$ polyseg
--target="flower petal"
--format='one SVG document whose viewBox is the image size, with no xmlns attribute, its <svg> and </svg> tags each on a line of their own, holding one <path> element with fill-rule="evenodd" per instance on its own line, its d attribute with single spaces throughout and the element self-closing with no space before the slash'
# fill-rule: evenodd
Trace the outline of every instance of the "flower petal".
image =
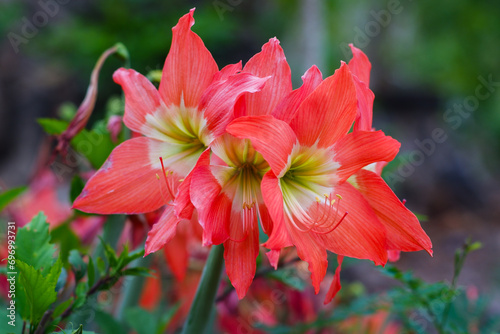
<svg viewBox="0 0 500 334">
<path fill-rule="evenodd" d="M 388 250 L 413 251 L 425 250 L 432 256 L 432 244 L 430 239 L 421 227 L 419 221 L 411 211 L 407 209 L 381 177 L 370 171 L 362 169 L 355 174 L 354 180 L 354 184 L 363 195 L 375 212 L 381 222 L 385 227 L 387 231 L 388 245 Z"/>
<path fill-rule="evenodd" d="M 287 224 L 291 239 L 297 250 L 298 256 L 309 264 L 309 270 L 311 273 L 312 284 L 316 294 L 319 292 L 320 284 L 326 273 L 328 264 L 327 257 L 327 253 L 325 247 L 315 238 L 315 234 L 307 232 L 305 233 L 300 231 L 291 225 L 293 224 L 289 222 Z"/>
<path fill-rule="evenodd" d="M 219 244 L 225 241 L 229 238 L 229 225 L 231 214 L 232 201 L 225 193 L 221 192 L 222 188 L 218 181 L 214 176 L 211 169 L 217 169 L 222 172 L 223 169 L 229 169 L 229 167 L 217 166 L 200 166 L 193 170 L 190 190 L 192 203 L 197 208 L 199 221 L 203 228 L 203 245 Z"/>
<path fill-rule="evenodd" d="M 344 183 L 334 189 L 335 194 L 339 194 L 342 198 L 337 200 L 338 210 L 340 214 L 348 213 L 335 230 L 326 234 L 316 234 L 316 237 L 321 240 L 327 249 L 337 254 L 362 259 L 368 259 L 374 261 L 376 265 L 385 264 L 387 261 L 387 247 L 386 231 L 384 226 L 380 222 L 368 203 L 364 198 L 353 186 L 348 183 Z"/>
<path fill-rule="evenodd" d="M 356 116 L 357 110 L 357 103 L 356 92 L 352 76 L 346 64 L 342 62 L 341 67 L 335 71 L 334 75 L 327 78 L 305 99 L 298 109 L 295 118 L 290 122 L 290 126 L 294 129 L 300 143 L 306 146 L 313 146 L 316 142 L 319 147 L 329 147 L 348 132 Z"/>
<path fill-rule="evenodd" d="M 333 280 L 327 293 L 324 302 L 325 305 L 331 302 L 338 292 L 340 291 L 341 287 L 340 276 L 341 268 L 344 256 L 338 255 L 337 258 L 338 265 L 335 271 L 335 274 Z"/>
<path fill-rule="evenodd" d="M 192 175 L 192 170 L 184 179 L 179 186 L 178 189 L 174 204 L 176 214 L 179 218 L 190 219 L 193 213 L 194 207 L 191 202 L 190 190 Z M 194 170 L 197 166 L 208 165 L 210 164 L 210 150 L 206 149 L 201 155 L 193 169 Z"/>
<path fill-rule="evenodd" d="M 175 236 L 176 232 L 176 228 L 181 219 L 176 217 L 174 211 L 171 207 L 167 207 L 156 223 L 153 226 L 148 235 L 145 245 L 145 257 L 149 254 L 157 251 L 163 247 Z"/>
<path fill-rule="evenodd" d="M 204 113 L 203 115 L 207 122 L 208 129 L 212 132 L 212 136 L 216 137 L 223 134 L 227 125 L 234 117 L 233 109 L 235 104 L 239 97 L 246 93 L 254 93 L 259 91 L 269 78 L 260 78 L 247 73 L 241 73 L 229 77 L 225 80 L 216 81 L 207 88 L 200 101 L 200 108 Z"/>
<path fill-rule="evenodd" d="M 246 115 L 270 115 L 273 110 L 282 98 L 292 91 L 291 72 L 283 51 L 279 44 L 279 41 L 275 38 L 271 38 L 268 43 L 264 44 L 261 51 L 252 57 L 243 68 L 243 72 L 248 72 L 256 76 L 261 77 L 271 76 L 271 78 L 266 84 L 260 93 L 251 95 L 249 94 L 245 95 L 246 107 Z"/>
<path fill-rule="evenodd" d="M 273 223 L 273 227 L 269 234 L 269 238 L 264 245 L 267 248 L 274 250 L 279 250 L 285 247 L 291 246 L 290 238 L 286 228 L 284 214 L 283 198 L 278 180 L 272 171 L 270 171 L 264 175 L 261 185 L 262 196 L 267 207 Z"/>
<path fill-rule="evenodd" d="M 375 97 L 372 91 L 362 82 L 358 78 L 354 77 L 354 80 L 358 102 L 358 111 L 355 122 L 354 127 L 354 131 L 371 131 L 372 129 L 373 102 Z"/>
<path fill-rule="evenodd" d="M 280 174 L 288 164 L 288 157 L 291 152 L 296 141 L 296 137 L 293 131 L 288 124 L 269 115 L 251 116 L 239 117 L 228 125 L 226 131 L 239 138 L 246 138 L 250 139 L 255 149 L 262 155 L 276 175 Z"/>
<path fill-rule="evenodd" d="M 144 137 L 138 137 L 126 141 L 117 147 L 113 151 L 101 168 L 92 176 L 79 196 L 74 203 L 72 207 L 82 211 L 103 214 L 109 214 L 122 213 L 127 214 L 148 212 L 153 211 L 166 204 L 169 199 L 168 194 L 162 194 L 163 181 L 158 179 L 156 175 L 162 175 L 162 171 L 159 165 L 159 161 L 152 162 L 149 155 L 161 147 L 162 143 L 158 141 Z"/>
<path fill-rule="evenodd" d="M 302 76 L 303 83 L 301 87 L 293 91 L 284 98 L 277 106 L 272 113 L 273 116 L 288 123 L 295 117 L 297 111 L 299 106 L 304 100 L 322 81 L 322 75 L 319 69 L 314 65 Z"/>
<path fill-rule="evenodd" d="M 150 114 L 161 113 L 165 107 L 161 102 L 159 94 L 157 90 L 149 80 L 141 74 L 131 69 L 120 68 L 113 74 L 113 78 L 116 83 L 121 85 L 125 96 L 125 112 L 123 120 L 126 126 L 133 131 L 147 135 L 151 133 L 150 125 L 146 121 L 146 115 Z"/>
<path fill-rule="evenodd" d="M 335 154 L 334 160 L 341 164 L 337 173 L 341 183 L 361 168 L 375 162 L 384 161 L 391 161 L 398 153 L 400 145 L 398 141 L 389 136 L 387 136 L 381 131 L 357 131 L 348 134 L 339 140 L 333 147 Z"/>
<path fill-rule="evenodd" d="M 353 54 L 353 58 L 349 61 L 348 65 L 352 73 L 361 81 L 368 87 L 369 87 L 371 64 L 367 56 L 359 49 L 353 46 L 353 44 L 349 44 Z"/>
<path fill-rule="evenodd" d="M 256 221 L 247 237 L 242 241 L 227 240 L 224 244 L 224 256 L 227 274 L 238 295 L 239 299 L 242 299 L 246 294 L 254 278 L 256 269 L 256 259 L 259 253 L 259 230 Z M 231 224 L 235 226 L 239 224 Z"/>
<path fill-rule="evenodd" d="M 204 90 L 209 86 L 218 70 L 217 64 L 199 36 L 190 30 L 194 23 L 193 13 L 195 9 L 191 9 L 189 13 L 180 18 L 178 23 L 172 30 L 173 34 L 171 48 L 164 65 L 159 91 L 162 98 L 167 107 L 171 104 L 179 106 L 183 103 L 187 107 L 197 107 Z"/>
<path fill-rule="evenodd" d="M 182 281 L 185 277 L 187 270 L 189 258 L 189 254 L 187 250 L 187 239 L 185 235 L 181 233 L 177 233 L 171 240 L 164 245 L 163 249 L 166 260 L 171 270 L 175 277 L 178 281 Z M 191 223 L 187 220 L 182 220 L 179 225 L 184 224 L 188 224 Z"/>
</svg>

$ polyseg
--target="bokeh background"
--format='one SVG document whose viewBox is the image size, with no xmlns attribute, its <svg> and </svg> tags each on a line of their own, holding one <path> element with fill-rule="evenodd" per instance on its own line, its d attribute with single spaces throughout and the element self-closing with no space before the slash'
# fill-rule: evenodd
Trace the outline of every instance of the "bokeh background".
<svg viewBox="0 0 500 334">
<path fill-rule="evenodd" d="M 110 0 L 90 1 L 64 0 L 0 0 L 0 176 L 2 187 L 12 187 L 28 183 L 37 165 L 40 150 L 48 148 L 48 139 L 35 119 L 42 117 L 57 117 L 64 103 L 80 104 L 84 96 L 92 69 L 101 52 L 118 42 L 125 44 L 131 54 L 131 67 L 144 74 L 161 69 L 171 41 L 171 28 L 191 7 L 196 7 L 194 31 L 200 35 L 220 67 L 241 60 L 245 63 L 270 38 L 275 36 L 280 40 L 292 70 L 295 88 L 300 85 L 300 77 L 311 64 L 318 65 L 325 77 L 332 74 L 342 60 L 347 62 L 351 57 L 347 44 L 353 43 L 367 53 L 372 63 L 371 87 L 375 94 L 374 126 L 402 142 L 400 156 L 385 169 L 385 178 L 399 196 L 407 200 L 407 206 L 422 216 L 422 224 L 434 243 L 434 259 L 423 252 L 402 255 L 399 267 L 412 270 L 428 281 L 450 280 L 453 273 L 453 252 L 469 237 L 483 243 L 483 248 L 469 256 L 459 282 L 463 286 L 473 286 L 491 298 L 491 312 L 500 312 L 500 1 L 444 0 L 439 2 L 428 0 L 353 1 L 327 0 L 221 0 L 199 1 Z M 99 82 L 99 94 L 93 122 L 105 113 L 106 103 L 112 95 L 121 96 L 121 89 L 111 79 L 113 71 L 123 63 L 111 58 L 105 63 Z M 382 290 L 388 283 L 367 262 L 343 270 L 343 278 L 354 281 L 360 280 L 372 291 Z"/>
</svg>

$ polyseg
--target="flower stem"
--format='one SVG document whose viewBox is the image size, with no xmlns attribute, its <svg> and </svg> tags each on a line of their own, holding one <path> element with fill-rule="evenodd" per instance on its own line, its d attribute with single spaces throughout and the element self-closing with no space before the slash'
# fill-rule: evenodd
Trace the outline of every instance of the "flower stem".
<svg viewBox="0 0 500 334">
<path fill-rule="evenodd" d="M 204 333 L 205 330 L 210 321 L 210 317 L 212 313 L 212 309 L 215 303 L 215 297 L 218 290 L 223 264 L 223 256 L 224 250 L 223 245 L 213 245 L 203 271 L 201 279 L 192 305 L 190 311 L 183 328 L 182 334 Z"/>
</svg>

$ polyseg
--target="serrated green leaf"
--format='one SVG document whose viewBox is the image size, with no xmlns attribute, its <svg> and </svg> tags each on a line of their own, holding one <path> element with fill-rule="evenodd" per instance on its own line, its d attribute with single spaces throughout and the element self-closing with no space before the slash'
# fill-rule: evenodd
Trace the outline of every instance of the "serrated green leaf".
<svg viewBox="0 0 500 334">
<path fill-rule="evenodd" d="M 70 298 L 56 306 L 54 309 L 53 313 L 53 317 L 56 318 L 58 317 L 73 303 L 74 299 L 75 298 L 71 297 Z"/>
<path fill-rule="evenodd" d="M 74 249 L 70 251 L 68 258 L 68 262 L 70 263 L 72 271 L 74 272 L 76 281 L 78 281 L 84 277 L 87 271 L 87 265 L 83 260 L 79 252 L 78 251 Z"/>
<path fill-rule="evenodd" d="M 19 187 L 10 189 L 0 194 L 0 212 L 17 197 L 27 190 L 27 186 L 22 186 L 24 187 Z"/>
<path fill-rule="evenodd" d="M 29 321 L 32 325 L 36 326 L 43 315 L 56 300 L 57 299 L 56 284 L 62 268 L 62 263 L 59 258 L 53 266 L 49 268 L 47 275 L 43 275 L 41 270 L 38 270 L 26 263 L 20 260 L 16 260 L 16 264 L 19 274 L 19 279 L 20 285 L 25 297 L 26 304 L 21 315 L 24 319 Z"/>
<path fill-rule="evenodd" d="M 16 241 L 16 259 L 17 259 L 37 269 L 43 268 L 43 273 L 47 272 L 54 261 L 54 257 L 55 249 L 54 245 L 50 243 L 49 225 L 46 221 L 46 217 L 41 211 L 32 221 L 22 228 L 18 230 Z"/>
</svg>

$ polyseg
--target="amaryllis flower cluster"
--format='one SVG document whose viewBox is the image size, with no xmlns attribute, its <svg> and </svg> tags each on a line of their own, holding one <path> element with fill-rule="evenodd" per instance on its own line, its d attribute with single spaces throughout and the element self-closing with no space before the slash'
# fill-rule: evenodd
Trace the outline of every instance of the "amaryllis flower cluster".
<svg viewBox="0 0 500 334">
<path fill-rule="evenodd" d="M 327 271 L 327 251 L 337 254 L 339 265 L 326 301 L 331 300 L 339 288 L 340 265 L 344 256 L 371 260 L 378 265 L 386 264 L 390 253 L 424 250 L 432 254 L 431 243 L 416 218 L 399 200 L 380 176 L 381 168 L 396 156 L 401 143 L 381 132 L 371 129 L 373 94 L 369 88 L 370 62 L 361 51 L 352 47 L 354 58 L 347 64 L 343 62 L 333 75 L 324 79 L 319 69 L 314 65 L 304 74 L 302 87 L 292 90 L 290 69 L 278 40 L 274 37 L 242 67 L 241 62 L 220 69 L 198 35 L 191 30 L 194 20 L 192 10 L 181 18 L 173 30 L 172 46 L 166 59 L 158 89 L 142 75 L 131 69 L 118 69 L 113 77 L 125 92 L 124 124 L 138 135 L 116 147 L 102 167 L 89 181 L 73 206 L 82 211 L 104 214 L 124 213 L 131 214 L 150 212 L 164 207 L 163 213 L 149 233 L 146 245 L 146 254 L 158 251 L 174 238 L 178 224 L 183 221 L 201 225 L 203 246 L 223 244 L 226 271 L 239 297 L 244 297 L 255 275 L 257 257 L 261 247 L 267 248 L 269 261 L 276 269 L 281 249 L 294 246 L 299 257 L 308 263 L 316 294 Z M 269 237 L 262 245 L 262 232 Z"/>
</svg>

